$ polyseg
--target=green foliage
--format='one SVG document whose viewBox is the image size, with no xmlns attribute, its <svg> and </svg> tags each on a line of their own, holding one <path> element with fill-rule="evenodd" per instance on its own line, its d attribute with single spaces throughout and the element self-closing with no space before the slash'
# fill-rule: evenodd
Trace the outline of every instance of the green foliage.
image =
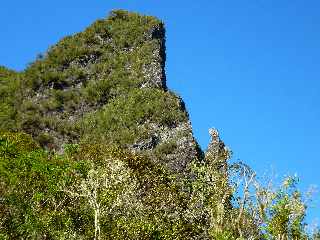
<svg viewBox="0 0 320 240">
<path fill-rule="evenodd" d="M 30 151 L 35 150 L 39 148 L 38 146 L 33 140 L 30 136 L 24 133 L 15 133 L 9 132 L 5 131 L 7 132 L 0 132 L 0 150 L 2 155 L 1 156 L 5 158 L 8 157 L 12 157 L 16 156 L 21 153 Z"/>
<path fill-rule="evenodd" d="M 185 194 L 180 189 L 178 181 L 165 169 L 152 163 L 148 158 L 132 154 L 115 147 L 109 147 L 105 145 L 65 145 L 65 155 L 54 155 L 37 148 L 28 136 L 24 134 L 11 134 L 9 138 L 8 134 L 1 137 L 7 141 L 1 145 L 9 146 L 14 145 L 23 149 L 14 155 L 10 154 L 5 147 L 1 148 L 0 182 L 2 199 L 1 206 L 1 220 L 0 233 L 7 238 L 62 239 L 67 236 L 71 238 L 76 235 L 81 239 L 91 239 L 95 236 L 104 239 L 152 239 L 157 235 L 165 239 L 172 239 L 168 236 L 185 236 L 190 233 L 190 229 L 183 223 L 183 219 L 173 214 L 183 205 Z M 162 204 L 169 207 L 158 208 Z"/>
<path fill-rule="evenodd" d="M 17 125 L 17 115 L 18 107 L 21 102 L 21 96 L 19 74 L 4 67 L 0 66 L 0 130 L 16 130 L 18 126 Z"/>
<path fill-rule="evenodd" d="M 44 151 L 27 134 L 4 132 L 0 138 L 0 235 L 2 239 L 74 239 L 75 235 L 79 239 L 212 239 L 227 240 L 260 239 L 263 232 L 263 239 L 308 239 L 304 226 L 305 206 L 302 201 L 302 196 L 296 187 L 297 178 L 287 178 L 278 190 L 267 193 L 272 198 L 264 208 L 264 221 L 260 223 L 264 228 L 259 232 L 249 231 L 252 235 L 244 235 L 250 226 L 252 209 L 248 207 L 253 205 L 243 205 L 245 211 L 240 226 L 235 220 L 239 218 L 239 209 L 228 201 L 232 193 L 226 172 L 216 170 L 215 162 L 193 163 L 192 170 L 192 178 L 179 176 L 162 166 L 155 163 L 146 156 L 138 155 L 115 146 L 104 144 L 69 144 L 64 146 L 64 154 L 61 155 Z M 258 196 L 267 191 L 259 188 Z M 243 237 L 239 232 L 239 226 Z"/>
<path fill-rule="evenodd" d="M 89 141 L 103 141 L 114 144 L 119 144 L 120 146 L 124 146 L 124 144 L 133 143 L 135 140 L 147 138 L 146 134 L 148 133 L 147 129 L 141 128 L 141 125 L 147 122 L 157 123 L 161 126 L 175 126 L 182 121 L 186 121 L 187 117 L 186 113 L 181 110 L 180 102 L 178 98 L 171 94 L 162 90 L 150 89 L 145 88 L 143 89 L 135 90 L 122 97 L 118 98 L 106 105 L 99 112 L 88 115 L 81 124 L 81 129 L 83 129 L 82 136 Z"/>
<path fill-rule="evenodd" d="M 27 237 L 35 237 L 36 232 L 41 232 L 45 235 L 48 229 L 46 219 L 53 212 L 47 212 L 47 208 L 52 204 L 54 205 L 59 203 L 57 200 L 58 195 L 57 188 L 57 181 L 60 177 L 63 166 L 61 162 L 57 160 L 48 161 L 49 156 L 41 150 L 35 148 L 36 145 L 25 134 L 13 134 L 9 135 L 5 134 L 0 137 L 6 141 L 2 141 L 0 165 L 0 175 L 1 195 L 3 199 L 1 203 L 1 224 L 0 228 L 2 233 L 12 239 L 19 238 L 23 236 Z M 15 155 L 8 152 L 8 146 L 15 149 Z"/>
<path fill-rule="evenodd" d="M 287 177 L 284 181 L 280 189 L 276 191 L 272 200 L 272 203 L 267 213 L 268 219 L 266 223 L 267 236 L 270 238 L 270 235 L 277 238 L 282 239 L 307 239 L 307 235 L 304 228 L 305 227 L 304 218 L 305 218 L 306 206 L 302 199 L 302 195 L 297 188 L 298 178 L 294 177 Z"/>
<path fill-rule="evenodd" d="M 192 168 L 192 172 L 196 177 L 195 181 L 191 181 L 192 191 L 191 199 L 188 206 L 194 219 L 193 221 L 198 223 L 200 228 L 208 232 L 210 239 L 237 239 L 238 235 L 232 223 L 232 219 L 235 217 L 233 209 L 229 201 L 232 195 L 232 193 L 226 172 L 216 170 L 215 162 L 206 161 L 205 163 L 193 163 L 191 167 Z M 201 211 L 198 211 L 200 207 Z"/>
<path fill-rule="evenodd" d="M 159 145 L 155 148 L 155 153 L 156 157 L 160 159 L 167 155 L 168 154 L 173 153 L 177 146 L 177 143 L 174 141 L 168 141 L 170 142 L 165 142 Z"/>
</svg>

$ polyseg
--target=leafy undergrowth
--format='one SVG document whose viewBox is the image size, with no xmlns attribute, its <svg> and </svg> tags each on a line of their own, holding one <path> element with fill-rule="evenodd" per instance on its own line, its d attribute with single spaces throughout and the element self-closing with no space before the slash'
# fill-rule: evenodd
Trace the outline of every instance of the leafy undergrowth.
<svg viewBox="0 0 320 240">
<path fill-rule="evenodd" d="M 237 199 L 239 204 L 221 200 L 235 198 L 236 194 L 231 181 L 226 180 L 235 176 L 218 171 L 209 158 L 206 163 L 193 162 L 190 167 L 194 175 L 192 179 L 182 178 L 162 166 L 156 165 L 145 156 L 131 153 L 112 145 L 100 144 L 64 145 L 64 154 L 49 152 L 39 147 L 29 135 L 22 133 L 2 132 L 0 138 L 0 239 L 310 239 L 303 228 L 306 206 L 302 201 L 302 196 L 296 187 L 296 179 L 289 177 L 279 189 L 274 191 L 262 187 L 256 190 L 257 201 L 252 200 L 253 195 Z M 229 167 L 238 174 L 238 179 L 251 176 L 247 167 L 240 163 Z M 263 202 L 267 197 L 269 202 Z"/>
</svg>

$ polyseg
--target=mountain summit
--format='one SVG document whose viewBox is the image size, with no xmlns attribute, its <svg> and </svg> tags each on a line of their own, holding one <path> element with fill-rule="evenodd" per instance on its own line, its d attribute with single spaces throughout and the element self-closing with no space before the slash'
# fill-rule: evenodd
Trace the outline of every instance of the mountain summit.
<svg viewBox="0 0 320 240">
<path fill-rule="evenodd" d="M 98 20 L 82 32 L 64 38 L 48 50 L 46 54 L 40 56 L 24 71 L 20 73 L 15 73 L 3 68 L 0 73 L 5 76 L 15 76 L 15 88 L 8 86 L 5 90 L 8 96 L 2 100 L 14 115 L 14 122 L 10 121 L 10 127 L 6 118 L 0 119 L 0 126 L 6 129 L 21 130 L 32 135 L 43 147 L 61 152 L 64 144 L 83 142 L 92 143 L 96 142 L 110 144 L 140 152 L 147 153 L 176 171 L 184 171 L 188 162 L 200 156 L 201 152 L 193 136 L 190 122 L 183 101 L 175 94 L 167 89 L 166 83 L 165 66 L 166 55 L 165 50 L 165 30 L 162 22 L 153 17 L 139 15 L 121 10 L 111 12 L 109 18 Z M 16 95 L 17 102 L 10 104 L 10 96 Z M 14 89 L 14 93 L 8 95 L 8 89 Z"/>
</svg>

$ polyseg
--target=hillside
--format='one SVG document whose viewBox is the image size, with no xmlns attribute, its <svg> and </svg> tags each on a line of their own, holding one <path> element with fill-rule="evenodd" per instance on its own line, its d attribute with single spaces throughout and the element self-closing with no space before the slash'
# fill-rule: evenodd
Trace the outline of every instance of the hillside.
<svg viewBox="0 0 320 240">
<path fill-rule="evenodd" d="M 8 86 L 13 93 L 20 95 L 18 99 L 10 93 L 8 98 L 2 101 L 10 112 L 10 124 L 4 116 L 0 123 L 2 129 L 18 129 L 32 135 L 35 140 L 48 149 L 62 150 L 62 144 L 84 142 L 101 142 L 148 153 L 159 156 L 173 169 L 183 171 L 187 163 L 201 154 L 196 142 L 193 137 L 190 122 L 182 100 L 166 88 L 165 63 L 165 31 L 162 23 L 155 18 L 119 11 L 114 11 L 109 18 L 96 21 L 83 32 L 65 38 L 55 45 L 51 47 L 45 55 L 41 56 L 22 73 L 14 73 L 2 67 L 1 74 L 13 78 L 18 77 L 16 86 Z M 8 113 L 0 111 L 2 116 L 8 115 Z"/>
<path fill-rule="evenodd" d="M 241 240 L 246 239 L 310 239 L 304 228 L 305 206 L 302 195 L 296 187 L 297 179 L 289 177 L 276 191 L 260 183 L 254 171 L 243 162 L 229 163 L 232 154 L 220 138 L 217 129 L 210 129 L 211 140 L 205 153 L 200 148 L 193 135 L 188 113 L 182 99 L 167 88 L 165 70 L 166 53 L 164 24 L 156 18 L 116 9 L 107 18 L 98 20 L 82 32 L 63 38 L 20 73 L 0 66 L 0 239 L 219 239 Z"/>
</svg>

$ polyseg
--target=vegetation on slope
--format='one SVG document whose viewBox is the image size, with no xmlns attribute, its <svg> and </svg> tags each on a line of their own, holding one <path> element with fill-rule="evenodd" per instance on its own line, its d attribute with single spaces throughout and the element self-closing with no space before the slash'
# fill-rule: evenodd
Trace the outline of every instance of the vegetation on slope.
<svg viewBox="0 0 320 240">
<path fill-rule="evenodd" d="M 21 101 L 21 95 L 20 87 L 19 74 L 4 67 L 0 66 L 0 129 L 10 129 L 14 130 L 17 129 L 17 125 L 16 121 L 17 117 L 17 109 Z"/>
<path fill-rule="evenodd" d="M 288 177 L 279 188 L 271 188 L 269 184 L 263 184 L 249 166 L 240 162 L 229 164 L 230 152 L 219 138 L 216 131 L 211 131 L 212 139 L 205 156 L 193 138 L 187 112 L 181 99 L 166 88 L 164 70 L 165 53 L 163 24 L 155 18 L 119 10 L 111 13 L 108 18 L 97 21 L 83 32 L 65 38 L 42 55 L 24 71 L 18 73 L 0 66 L 0 239 L 215 239 L 219 240 L 266 239 L 292 240 L 303 239 L 319 239 L 319 234 L 312 237 L 306 230 L 304 220 L 307 207 L 304 196 L 297 188 L 297 178 Z"/>
<path fill-rule="evenodd" d="M 1 101 L 3 105 L 0 111 L 0 129 L 20 129 L 32 135 L 43 146 L 58 149 L 66 142 L 77 142 L 81 131 L 82 135 L 85 131 L 79 122 L 86 113 L 93 115 L 94 111 L 111 102 L 121 101 L 127 94 L 131 99 L 136 90 L 144 86 L 157 89 L 167 95 L 164 79 L 163 67 L 165 59 L 164 50 L 164 30 L 161 22 L 155 18 L 119 10 L 114 12 L 106 19 L 98 20 L 84 31 L 63 39 L 57 44 L 49 49 L 45 55 L 40 57 L 23 72 L 18 74 L 4 68 L 0 68 L 1 80 Z M 155 114 L 160 110 L 161 105 L 157 98 L 153 98 L 153 108 L 148 109 Z M 141 91 L 138 95 L 142 98 L 151 98 L 147 95 L 152 91 Z M 162 75 L 157 83 L 155 74 Z M 19 94 L 24 101 L 16 99 Z M 173 99 L 173 94 L 168 98 Z"/>
</svg>

